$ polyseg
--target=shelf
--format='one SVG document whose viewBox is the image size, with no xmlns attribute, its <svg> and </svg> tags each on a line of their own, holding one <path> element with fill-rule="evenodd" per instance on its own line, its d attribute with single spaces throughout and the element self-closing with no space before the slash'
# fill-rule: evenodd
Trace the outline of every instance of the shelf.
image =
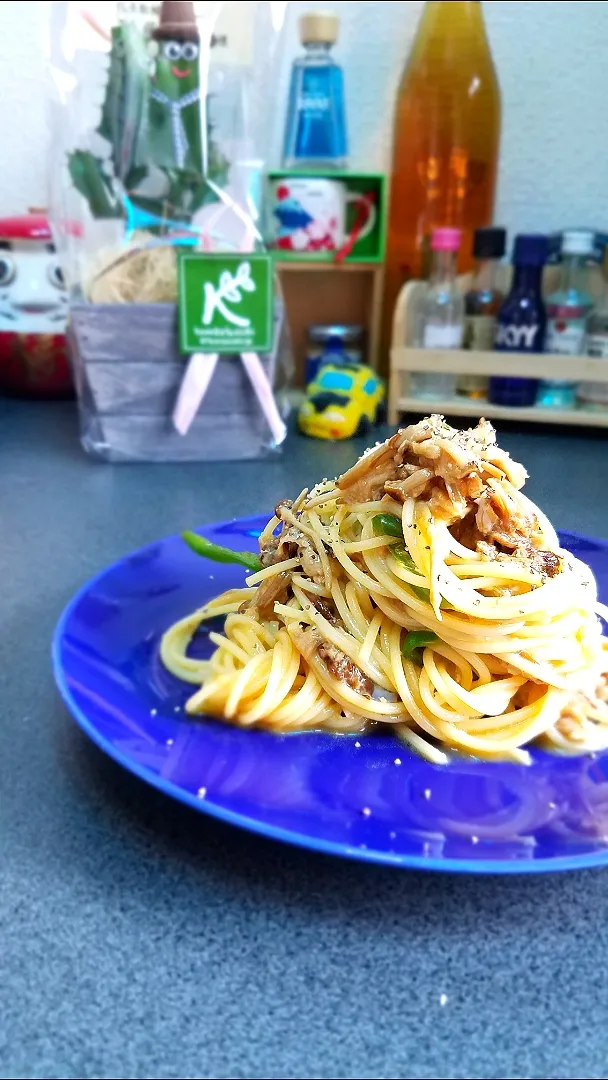
<svg viewBox="0 0 608 1080">
<path fill-rule="evenodd" d="M 432 413 L 438 413 L 444 415 L 472 417 L 478 419 L 482 416 L 489 420 L 496 419 L 551 424 L 564 424 L 585 427 L 595 427 L 608 428 L 608 406 L 604 412 L 584 409 L 562 410 L 534 407 L 523 408 L 517 407 L 497 406 L 484 401 L 474 401 L 462 397 L 440 400 L 429 400 L 411 397 L 400 397 L 397 403 L 398 411 L 403 412 L 414 413 L 426 416 Z"/>
<path fill-rule="evenodd" d="M 573 381 L 578 383 L 583 381 L 608 382 L 608 362 L 604 359 L 596 359 L 585 356 L 568 356 L 553 354 L 536 354 L 493 352 L 475 352 L 463 350 L 442 350 L 399 347 L 391 351 L 391 371 L 406 374 L 413 372 L 428 372 L 458 375 L 517 377 Z"/>
<path fill-rule="evenodd" d="M 583 356 L 435 349 L 421 349 L 413 346 L 421 307 L 428 290 L 428 284 L 421 281 L 410 281 L 401 289 L 395 310 L 392 343 L 388 402 L 390 424 L 397 423 L 399 412 L 427 413 L 431 411 L 448 415 L 505 420 L 546 424 L 560 424 L 591 428 L 608 428 L 608 411 L 582 407 L 556 410 L 537 407 L 523 408 L 499 406 L 458 396 L 435 401 L 411 397 L 409 378 L 414 372 L 489 378 L 493 376 L 562 381 L 573 383 L 590 382 L 608 384 L 608 364 L 606 360 Z M 550 293 L 557 286 L 559 267 L 547 267 L 545 274 L 545 290 Z M 599 270 L 594 280 L 593 295 L 602 295 L 601 277 Z M 471 277 L 461 277 L 457 283 L 464 294 L 470 286 Z M 508 292 L 509 267 L 502 267 L 503 291 Z"/>
<path fill-rule="evenodd" d="M 381 271 L 384 267 L 380 260 L 350 260 L 339 262 L 335 261 L 332 257 L 307 259 L 290 257 L 278 257 L 273 254 L 274 266 L 281 271 L 304 272 L 313 271 L 330 271 L 364 273 Z"/>
</svg>

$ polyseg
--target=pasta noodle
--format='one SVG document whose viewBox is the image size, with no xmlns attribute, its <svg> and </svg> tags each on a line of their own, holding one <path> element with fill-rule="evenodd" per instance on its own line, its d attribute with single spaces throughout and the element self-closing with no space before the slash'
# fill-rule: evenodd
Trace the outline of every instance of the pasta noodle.
<svg viewBox="0 0 608 1080">
<path fill-rule="evenodd" d="M 409 747 L 437 763 L 444 763 L 451 749 L 486 759 L 528 761 L 531 742 L 565 753 L 583 754 L 608 747 L 608 644 L 603 638 L 596 584 L 590 569 L 562 549 L 550 521 L 521 493 L 527 473 L 497 447 L 493 427 L 484 420 L 472 431 L 459 432 L 435 415 L 370 451 L 344 476 L 280 504 L 260 539 L 261 571 L 248 578 L 247 588 L 226 593 L 169 630 L 162 641 L 161 656 L 168 670 L 198 687 L 186 709 L 191 715 L 208 714 L 244 727 L 261 726 L 281 732 L 315 729 L 359 733 L 378 727 L 395 731 Z M 209 635 L 216 649 L 209 661 L 197 661 L 187 656 L 190 643 L 201 622 L 225 614 L 225 633 Z"/>
</svg>

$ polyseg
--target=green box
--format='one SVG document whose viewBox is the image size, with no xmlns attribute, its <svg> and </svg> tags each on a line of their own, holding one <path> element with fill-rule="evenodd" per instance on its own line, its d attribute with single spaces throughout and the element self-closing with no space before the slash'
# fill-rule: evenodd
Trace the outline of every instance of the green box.
<svg viewBox="0 0 608 1080">
<path fill-rule="evenodd" d="M 273 246 L 271 241 L 272 203 L 272 184 L 280 180 L 317 178 L 340 181 L 345 185 L 347 192 L 355 194 L 364 194 L 373 199 L 377 214 L 375 226 L 369 235 L 355 242 L 352 250 L 343 261 L 349 263 L 381 264 L 385 261 L 387 220 L 387 182 L 385 174 L 345 171 L 329 171 L 310 169 L 272 170 L 267 174 L 266 189 L 266 239 L 274 260 L 286 262 L 318 262 L 329 263 L 336 262 L 336 253 L 306 252 L 298 253 L 285 251 Z M 350 233 L 354 226 L 357 213 L 356 207 L 349 206 L 347 210 L 347 232 Z"/>
<path fill-rule="evenodd" d="M 274 330 L 274 266 L 269 253 L 224 253 L 182 252 L 179 258 L 179 296 L 178 300 L 180 349 L 184 353 L 201 353 L 229 355 L 246 352 L 267 353 L 272 350 Z"/>
</svg>

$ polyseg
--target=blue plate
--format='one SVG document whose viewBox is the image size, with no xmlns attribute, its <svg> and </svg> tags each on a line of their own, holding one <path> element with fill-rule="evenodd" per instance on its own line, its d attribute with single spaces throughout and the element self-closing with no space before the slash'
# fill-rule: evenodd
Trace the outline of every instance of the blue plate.
<svg viewBox="0 0 608 1080">
<path fill-rule="evenodd" d="M 158 642 L 171 624 L 227 588 L 242 585 L 244 572 L 237 567 L 209 565 L 191 553 L 178 536 L 142 549 L 102 573 L 80 591 L 61 617 L 52 646 L 55 676 L 63 699 L 82 728 L 101 749 L 150 784 L 198 810 L 267 836 L 324 852 L 391 866 L 476 873 L 517 873 L 573 869 L 608 863 L 608 754 L 571 760 L 534 751 L 532 765 L 493 764 L 457 757 L 445 768 L 422 761 L 391 736 L 350 737 L 320 733 L 280 736 L 260 731 L 244 731 L 207 718 L 195 721 L 186 718 L 182 707 L 193 690 L 177 681 L 161 666 Z M 201 532 L 211 540 L 237 550 L 250 550 L 268 518 L 255 518 L 207 527 Z M 608 544 L 567 533 L 561 537 L 565 547 L 590 564 L 599 581 L 604 600 L 608 600 Z M 212 651 L 204 633 L 195 645 L 202 656 Z"/>
</svg>

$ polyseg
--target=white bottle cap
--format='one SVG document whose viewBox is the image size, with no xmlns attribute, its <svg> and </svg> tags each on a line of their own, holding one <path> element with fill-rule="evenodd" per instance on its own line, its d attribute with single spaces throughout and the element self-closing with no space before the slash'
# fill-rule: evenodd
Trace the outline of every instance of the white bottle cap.
<svg viewBox="0 0 608 1080">
<path fill-rule="evenodd" d="M 562 254 L 567 255 L 592 256 L 595 252 L 595 236 L 593 232 L 581 230 L 571 230 L 564 233 L 562 239 Z"/>
</svg>

